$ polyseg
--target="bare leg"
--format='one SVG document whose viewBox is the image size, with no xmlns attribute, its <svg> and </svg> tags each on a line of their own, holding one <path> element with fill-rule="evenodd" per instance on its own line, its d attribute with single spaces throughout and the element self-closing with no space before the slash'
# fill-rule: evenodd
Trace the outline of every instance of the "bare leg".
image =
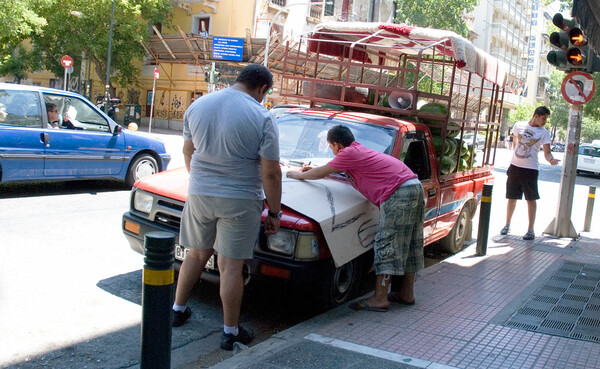
<svg viewBox="0 0 600 369">
<path fill-rule="evenodd" d="M 192 289 L 195 285 L 200 277 L 205 266 L 208 260 L 213 253 L 213 249 L 206 249 L 202 250 L 190 249 L 189 253 L 186 257 L 180 269 L 175 296 L 175 303 L 182 306 L 186 304 Z"/>
<path fill-rule="evenodd" d="M 240 315 L 244 286 L 242 272 L 244 263 L 244 259 L 231 259 L 219 254 L 218 259 L 218 263 L 220 274 L 220 295 L 222 302 L 224 321 L 225 326 L 234 326 L 238 325 Z"/>
<path fill-rule="evenodd" d="M 536 200 L 527 200 L 528 210 L 528 216 L 529 226 L 528 230 L 533 230 L 536 216 L 536 212 L 537 206 Z"/>
<path fill-rule="evenodd" d="M 414 292 L 414 283 L 416 274 L 413 272 L 411 273 L 405 273 L 404 277 L 402 280 L 402 286 L 398 292 L 393 292 L 396 297 L 401 300 L 407 303 L 411 303 L 415 301 Z"/>
<path fill-rule="evenodd" d="M 516 204 L 517 200 L 515 199 L 508 199 L 507 205 L 506 220 L 506 224 L 510 224 L 513 215 L 516 207 Z"/>
</svg>

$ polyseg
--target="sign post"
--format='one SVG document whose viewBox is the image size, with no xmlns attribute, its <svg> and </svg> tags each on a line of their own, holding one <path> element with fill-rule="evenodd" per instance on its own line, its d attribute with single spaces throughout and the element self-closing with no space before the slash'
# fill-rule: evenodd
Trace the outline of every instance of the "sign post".
<svg viewBox="0 0 600 369">
<path fill-rule="evenodd" d="M 60 59 L 61 64 L 65 70 L 64 77 L 64 85 L 63 90 L 67 90 L 67 76 L 69 72 L 69 68 L 72 73 L 73 59 L 69 55 L 65 55 Z"/>
<path fill-rule="evenodd" d="M 155 68 L 153 74 L 154 78 L 153 79 L 153 85 L 151 102 L 151 106 L 149 123 L 148 132 L 151 133 L 151 128 L 153 116 L 153 112 L 155 92 L 156 80 L 159 78 L 160 72 L 158 68 Z"/>
</svg>

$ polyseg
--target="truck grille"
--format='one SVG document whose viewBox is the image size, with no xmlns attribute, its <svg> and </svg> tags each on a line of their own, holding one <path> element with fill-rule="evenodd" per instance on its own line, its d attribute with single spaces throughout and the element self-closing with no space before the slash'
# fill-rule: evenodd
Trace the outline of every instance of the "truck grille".
<svg viewBox="0 0 600 369">
<path fill-rule="evenodd" d="M 174 228 L 179 229 L 180 225 L 181 217 L 161 212 L 157 212 L 155 217 L 155 221 L 158 223 Z"/>
</svg>

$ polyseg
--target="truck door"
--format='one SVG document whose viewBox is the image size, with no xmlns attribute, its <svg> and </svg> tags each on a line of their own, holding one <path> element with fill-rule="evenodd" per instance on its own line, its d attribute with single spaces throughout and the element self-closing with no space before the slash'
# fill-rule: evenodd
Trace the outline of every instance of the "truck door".
<svg viewBox="0 0 600 369">
<path fill-rule="evenodd" d="M 430 158 L 427 147 L 424 131 L 413 131 L 407 133 L 404 138 L 400 158 L 418 177 L 421 182 L 424 189 L 426 205 L 425 204 L 424 227 L 424 243 L 428 244 L 427 238 L 432 236 L 435 227 L 439 205 L 439 183 L 433 178 L 432 174 Z"/>
</svg>

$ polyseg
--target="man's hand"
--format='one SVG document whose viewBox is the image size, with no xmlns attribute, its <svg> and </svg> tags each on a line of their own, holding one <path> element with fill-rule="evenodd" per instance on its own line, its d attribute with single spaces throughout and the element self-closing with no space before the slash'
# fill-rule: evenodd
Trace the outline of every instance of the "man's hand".
<svg viewBox="0 0 600 369">
<path fill-rule="evenodd" d="M 560 160 L 552 158 L 550 161 L 550 164 L 554 166 L 555 165 L 557 165 L 560 161 Z"/>
<path fill-rule="evenodd" d="M 286 177 L 296 179 L 302 179 L 302 172 L 298 171 L 291 171 L 291 170 L 286 172 Z"/>
<path fill-rule="evenodd" d="M 268 215 L 267 216 L 264 222 L 264 229 L 266 236 L 271 235 L 277 233 L 280 227 L 280 221 L 277 219 Z"/>
</svg>

